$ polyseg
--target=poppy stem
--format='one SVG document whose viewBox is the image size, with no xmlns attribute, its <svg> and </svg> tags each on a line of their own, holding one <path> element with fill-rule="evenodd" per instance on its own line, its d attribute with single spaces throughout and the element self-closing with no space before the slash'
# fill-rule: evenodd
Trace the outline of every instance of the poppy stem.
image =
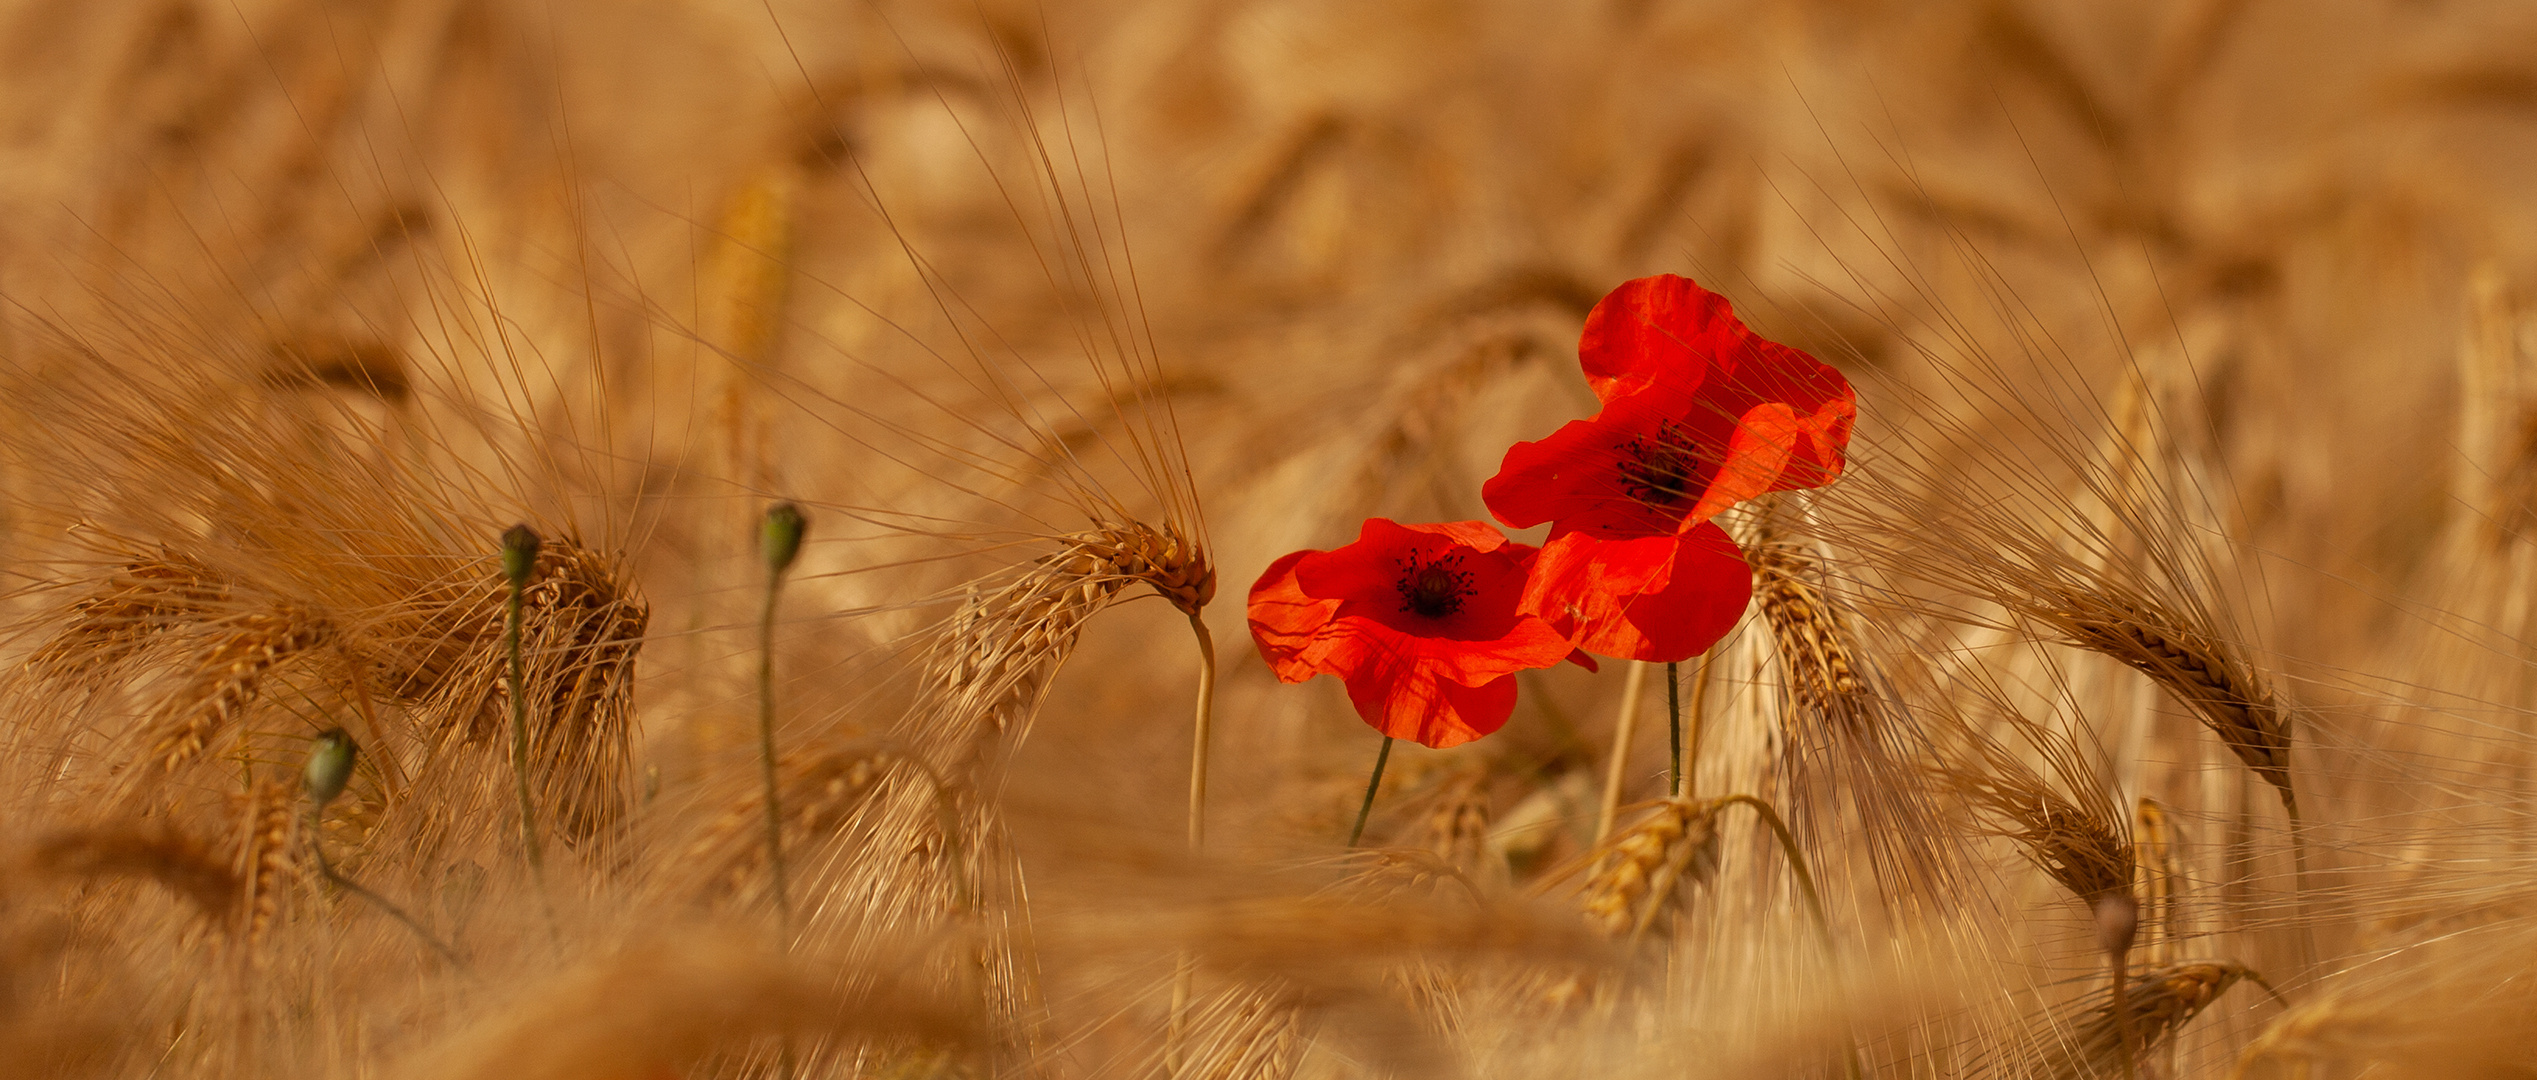
<svg viewBox="0 0 2537 1080">
<path fill-rule="evenodd" d="M 1367 788 L 1366 793 L 1347 845 L 1351 849 L 1358 844 L 1364 830 L 1394 741 L 1393 737 L 1386 735 L 1384 739 Z"/>
<path fill-rule="evenodd" d="M 316 864 L 324 880 L 358 897 L 402 924 L 454 969 L 464 971 L 467 966 L 456 951 L 441 941 L 415 919 L 395 904 L 334 869 L 325 855 L 321 830 L 323 804 L 312 802 L 308 818 L 309 840 Z"/>
<path fill-rule="evenodd" d="M 1683 752 L 1680 692 L 1678 666 L 1677 662 L 1668 662 L 1666 666 L 1670 748 L 1669 767 L 1669 796 L 1680 797 L 1683 792 Z"/>
</svg>

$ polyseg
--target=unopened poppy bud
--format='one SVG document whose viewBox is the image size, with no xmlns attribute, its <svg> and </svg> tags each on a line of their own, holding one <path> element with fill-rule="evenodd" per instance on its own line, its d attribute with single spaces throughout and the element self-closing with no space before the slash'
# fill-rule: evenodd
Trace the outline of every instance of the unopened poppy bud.
<svg viewBox="0 0 2537 1080">
<path fill-rule="evenodd" d="M 806 530 L 806 518 L 795 503 L 781 502 L 768 508 L 763 517 L 761 536 L 763 556 L 771 573 L 780 574 L 787 570 L 797 558 Z"/>
<path fill-rule="evenodd" d="M 542 545 L 541 539 L 533 529 L 523 523 L 514 525 L 502 534 L 502 562 L 505 575 L 514 587 L 524 587 L 533 573 L 536 559 Z"/>
<path fill-rule="evenodd" d="M 315 737 L 304 771 L 306 791 L 321 809 L 342 793 L 351 777 L 357 755 L 357 746 L 345 730 L 338 726 Z"/>
</svg>

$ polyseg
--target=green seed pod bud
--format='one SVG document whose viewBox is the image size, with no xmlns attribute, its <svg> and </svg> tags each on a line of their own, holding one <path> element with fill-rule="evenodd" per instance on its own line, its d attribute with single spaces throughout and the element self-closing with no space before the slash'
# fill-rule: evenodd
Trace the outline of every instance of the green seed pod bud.
<svg viewBox="0 0 2537 1080">
<path fill-rule="evenodd" d="M 315 738 L 304 771 L 307 793 L 321 809 L 342 793 L 351 777 L 357 755 L 357 745 L 343 728 L 331 728 Z"/>
<path fill-rule="evenodd" d="M 505 575 L 514 587 L 524 587 L 533 573 L 537 556 L 542 545 L 538 534 L 526 524 L 514 524 L 502 534 L 502 562 Z"/>
<path fill-rule="evenodd" d="M 763 519 L 761 539 L 763 556 L 772 574 L 780 574 L 789 568 L 798 556 L 806 529 L 806 518 L 798 506 L 790 502 L 780 502 L 768 508 Z"/>
</svg>

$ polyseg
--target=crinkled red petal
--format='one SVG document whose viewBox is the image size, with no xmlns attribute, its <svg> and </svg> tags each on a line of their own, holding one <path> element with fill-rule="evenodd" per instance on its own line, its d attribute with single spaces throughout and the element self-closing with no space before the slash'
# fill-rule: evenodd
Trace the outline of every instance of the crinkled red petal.
<svg viewBox="0 0 2537 1080">
<path fill-rule="evenodd" d="M 1287 682 L 1305 682 L 1316 672 L 1300 658 L 1315 636 L 1337 613 L 1340 603 L 1304 595 L 1296 580 L 1295 567 L 1313 551 L 1296 551 L 1275 560 L 1252 587 L 1247 600 L 1248 622 L 1256 644 L 1278 678 Z"/>
<path fill-rule="evenodd" d="M 1368 724 L 1387 736 L 1412 740 L 1433 748 L 1446 748 L 1469 742 L 1500 729 L 1511 715 L 1517 699 L 1517 680 L 1510 674 L 1473 687 L 1437 677 L 1432 671 L 1414 669 L 1404 672 L 1363 673 L 1345 680 L 1351 701 Z"/>
<path fill-rule="evenodd" d="M 1729 300 L 1682 277 L 1668 274 L 1630 280 L 1612 290 L 1588 313 L 1579 342 L 1579 358 L 1590 387 L 1601 401 L 1609 402 L 1650 388 L 1661 379 L 1696 390 L 1705 376 L 1710 358 L 1736 355 L 1758 339 L 1733 314 Z"/>
<path fill-rule="evenodd" d="M 1524 605 L 1564 631 L 1586 652 L 1619 658 L 1663 662 L 1682 661 L 1702 653 L 1732 629 L 1750 601 L 1751 572 L 1734 540 L 1713 523 L 1702 523 L 1680 537 L 1613 542 L 1575 533 L 1555 537 L 1543 549 Z"/>
</svg>

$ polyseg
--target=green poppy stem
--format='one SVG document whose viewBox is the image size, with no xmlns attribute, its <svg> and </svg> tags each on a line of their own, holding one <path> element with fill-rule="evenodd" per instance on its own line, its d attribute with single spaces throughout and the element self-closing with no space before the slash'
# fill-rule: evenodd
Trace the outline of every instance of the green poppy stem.
<svg viewBox="0 0 2537 1080">
<path fill-rule="evenodd" d="M 458 950 L 449 947 L 401 908 L 389 902 L 388 898 L 361 887 L 361 883 L 353 880 L 336 871 L 334 864 L 326 860 L 326 843 L 317 833 L 319 808 L 311 805 L 308 812 L 309 850 L 317 856 L 317 874 L 335 887 L 358 897 L 390 918 L 404 924 L 406 929 L 414 932 L 415 939 L 428 946 L 453 968 L 465 971 L 468 963 L 458 958 Z"/>
<path fill-rule="evenodd" d="M 1669 796 L 1681 797 L 1684 786 L 1683 771 L 1684 767 L 1678 668 L 1677 662 L 1668 662 L 1666 666 L 1670 753 L 1669 762 Z"/>
<path fill-rule="evenodd" d="M 1358 844 L 1366 825 L 1394 741 L 1393 737 L 1386 735 L 1384 739 L 1368 785 L 1360 811 L 1356 818 L 1347 846 L 1353 848 Z"/>
</svg>

